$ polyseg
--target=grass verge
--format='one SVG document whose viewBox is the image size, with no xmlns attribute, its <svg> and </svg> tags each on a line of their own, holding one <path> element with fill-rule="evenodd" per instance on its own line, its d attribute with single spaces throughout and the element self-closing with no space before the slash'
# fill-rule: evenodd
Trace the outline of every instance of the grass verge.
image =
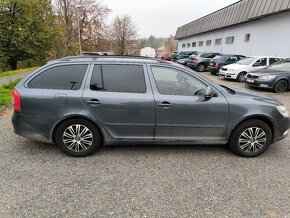
<svg viewBox="0 0 290 218">
<path fill-rule="evenodd" d="M 30 67 L 32 68 L 18 69 L 20 70 L 8 71 L 0 72 L 0 77 L 9 76 L 18 74 L 22 73 L 29 72 L 33 71 L 39 68 L 40 67 Z"/>
<path fill-rule="evenodd" d="M 7 84 L 0 86 L 0 107 L 5 106 L 12 104 L 12 91 L 13 89 L 16 85 L 21 79 L 17 79 L 12 81 Z"/>
</svg>

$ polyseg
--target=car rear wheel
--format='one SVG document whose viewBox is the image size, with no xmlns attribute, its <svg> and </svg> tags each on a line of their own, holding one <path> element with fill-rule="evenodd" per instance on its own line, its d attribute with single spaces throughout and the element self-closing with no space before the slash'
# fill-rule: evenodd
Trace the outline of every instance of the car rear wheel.
<svg viewBox="0 0 290 218">
<path fill-rule="evenodd" d="M 230 139 L 229 144 L 230 149 L 236 154 L 243 157 L 254 157 L 259 155 L 266 151 L 270 145 L 272 140 L 272 133 L 270 127 L 264 122 L 260 120 L 250 120 L 240 124 L 236 127 L 231 135 Z"/>
<path fill-rule="evenodd" d="M 203 72 L 205 69 L 205 65 L 204 64 L 200 64 L 197 66 L 197 70 L 200 72 Z"/>
<path fill-rule="evenodd" d="M 59 126 L 57 130 L 55 135 L 56 143 L 61 149 L 65 153 L 71 156 L 78 157 L 88 156 L 94 152 L 100 147 L 101 141 L 101 136 L 99 132 L 94 125 L 90 122 L 86 120 L 80 119 L 73 119 L 66 121 Z"/>
<path fill-rule="evenodd" d="M 277 82 L 274 88 L 274 92 L 278 93 L 285 92 L 288 90 L 288 85 L 287 81 L 283 80 L 281 80 Z"/>
<path fill-rule="evenodd" d="M 238 74 L 237 79 L 238 82 L 243 82 L 247 73 L 246 72 L 242 72 Z"/>
</svg>

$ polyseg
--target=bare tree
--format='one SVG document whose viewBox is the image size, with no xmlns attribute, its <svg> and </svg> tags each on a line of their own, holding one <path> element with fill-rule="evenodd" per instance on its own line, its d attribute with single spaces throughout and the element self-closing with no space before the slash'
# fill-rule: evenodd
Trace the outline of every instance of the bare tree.
<svg viewBox="0 0 290 218">
<path fill-rule="evenodd" d="M 165 49 L 167 52 L 171 52 L 176 51 L 177 47 L 177 42 L 174 38 L 174 36 L 170 35 L 169 38 L 167 38 L 164 45 Z"/>
<path fill-rule="evenodd" d="M 80 27 L 82 47 L 84 51 L 106 51 L 109 47 L 109 43 L 106 36 L 108 35 L 107 32 L 106 20 L 110 11 L 107 7 L 100 2 L 98 2 L 95 0 L 54 0 L 53 2 L 54 9 L 56 16 L 56 23 L 58 27 L 58 36 L 55 40 L 55 54 L 51 54 L 57 58 L 61 56 L 68 55 L 73 55 L 78 53 L 78 48 L 79 44 L 78 39 L 78 15 L 77 10 L 79 10 Z M 77 8 L 77 5 L 81 5 L 82 6 Z"/>
<path fill-rule="evenodd" d="M 113 22 L 112 25 L 111 30 L 112 44 L 112 48 L 115 54 L 120 55 L 127 55 L 134 54 L 136 49 L 136 45 L 137 33 L 136 27 L 133 22 L 131 16 L 127 15 L 122 15 L 124 16 L 117 16 Z"/>
</svg>

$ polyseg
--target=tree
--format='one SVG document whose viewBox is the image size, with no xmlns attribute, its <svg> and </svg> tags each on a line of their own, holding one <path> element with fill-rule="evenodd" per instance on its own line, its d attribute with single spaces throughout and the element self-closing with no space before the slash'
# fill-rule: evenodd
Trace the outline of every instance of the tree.
<svg viewBox="0 0 290 218">
<path fill-rule="evenodd" d="M 1 0 L 0 7 L 0 54 L 6 61 L 12 70 L 16 69 L 18 61 L 34 58 L 41 60 L 45 59 L 47 52 L 51 47 L 53 37 L 55 32 L 54 27 L 54 18 L 52 12 L 50 1 L 46 0 Z"/>
<path fill-rule="evenodd" d="M 171 52 L 176 51 L 177 47 L 177 42 L 174 38 L 174 36 L 170 35 L 169 38 L 166 39 L 164 46 L 166 51 Z"/>
<path fill-rule="evenodd" d="M 74 55 L 78 53 L 78 48 L 79 44 L 78 40 L 79 36 L 78 23 L 78 19 L 80 19 L 80 23 L 81 39 L 82 47 L 84 51 L 104 51 L 108 50 L 109 46 L 107 30 L 108 29 L 105 22 L 107 18 L 110 11 L 107 7 L 101 3 L 94 0 L 56 0 L 54 5 L 54 9 L 56 14 L 57 22 L 58 36 L 55 42 L 55 52 L 54 56 L 57 58 L 66 55 Z M 77 9 L 77 5 L 82 6 Z"/>
<path fill-rule="evenodd" d="M 137 33 L 136 27 L 133 22 L 130 15 L 124 15 L 122 16 L 117 16 L 114 20 L 111 28 L 112 44 L 112 48 L 115 54 L 120 55 L 129 55 L 133 53 L 135 53 Z"/>
</svg>

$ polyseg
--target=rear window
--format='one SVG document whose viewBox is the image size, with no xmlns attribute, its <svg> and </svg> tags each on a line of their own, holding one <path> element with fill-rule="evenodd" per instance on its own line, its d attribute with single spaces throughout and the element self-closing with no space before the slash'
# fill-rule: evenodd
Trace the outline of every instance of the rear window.
<svg viewBox="0 0 290 218">
<path fill-rule="evenodd" d="M 90 86 L 92 90 L 96 90 L 112 92 L 140 93 L 146 93 L 146 88 L 144 74 L 143 66 L 139 65 L 95 65 L 92 76 Z"/>
<path fill-rule="evenodd" d="M 50 89 L 69 90 L 76 90 L 80 89 L 86 70 L 88 66 L 87 64 L 81 64 L 79 65 L 70 65 L 56 66 L 48 69 L 41 73 L 30 81 L 28 85 L 29 88 Z"/>
</svg>

